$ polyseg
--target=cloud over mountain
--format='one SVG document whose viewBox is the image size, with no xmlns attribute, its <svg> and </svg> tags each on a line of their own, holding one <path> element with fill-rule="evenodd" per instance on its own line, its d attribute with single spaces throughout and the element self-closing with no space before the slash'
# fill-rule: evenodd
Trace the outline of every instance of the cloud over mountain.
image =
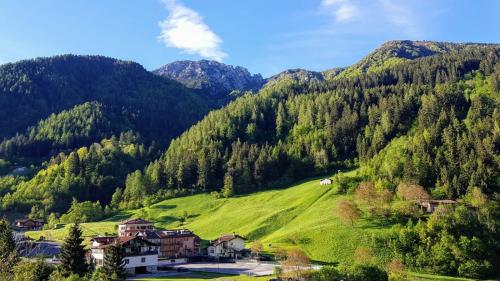
<svg viewBox="0 0 500 281">
<path fill-rule="evenodd" d="M 164 0 L 163 2 L 170 15 L 167 18 L 159 23 L 161 30 L 160 39 L 169 47 L 177 48 L 189 54 L 196 54 L 204 58 L 215 60 L 221 62 L 228 55 L 221 50 L 222 39 L 205 23 L 199 13 L 192 9 L 175 0 Z"/>
</svg>

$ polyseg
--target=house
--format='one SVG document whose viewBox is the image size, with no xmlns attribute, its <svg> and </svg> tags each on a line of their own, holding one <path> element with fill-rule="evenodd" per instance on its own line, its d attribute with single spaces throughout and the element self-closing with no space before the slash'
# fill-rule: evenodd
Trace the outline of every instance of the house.
<svg viewBox="0 0 500 281">
<path fill-rule="evenodd" d="M 130 236 L 135 236 L 138 232 L 143 231 L 150 230 L 150 231 L 155 229 L 153 223 L 145 220 L 143 219 L 137 218 L 139 219 L 131 219 L 121 222 L 118 226 L 118 233 L 119 237 Z"/>
<path fill-rule="evenodd" d="M 139 236 L 133 236 L 113 237 L 107 236 L 105 237 L 96 237 L 91 240 L 92 244 L 90 252 L 92 262 L 93 262 L 97 268 L 103 266 L 107 250 L 110 246 L 118 244 L 122 246 L 124 250 L 124 268 L 128 274 L 133 274 L 153 272 L 157 272 L 158 259 L 159 245 L 151 242 Z"/>
<path fill-rule="evenodd" d="M 14 226 L 17 230 L 23 231 L 36 230 L 40 230 L 43 226 L 45 223 L 45 221 L 41 219 L 21 219 L 15 221 Z"/>
<path fill-rule="evenodd" d="M 138 236 L 143 238 L 149 241 L 159 245 L 160 243 L 161 238 L 158 231 L 152 230 L 141 230 L 134 235 L 137 236 Z"/>
<path fill-rule="evenodd" d="M 186 229 L 178 229 L 176 230 L 157 231 L 157 233 L 160 237 L 160 252 L 159 256 L 163 258 L 169 258 L 171 263 L 180 263 L 187 262 L 187 259 L 191 257 L 199 256 L 200 252 L 200 247 L 201 239 L 191 231 Z"/>
<path fill-rule="evenodd" d="M 222 258 L 237 259 L 238 257 L 245 248 L 245 238 L 234 233 L 229 235 L 224 235 L 220 237 L 216 240 L 211 242 L 210 246 L 208 248 L 208 256 L 215 258 Z"/>
<path fill-rule="evenodd" d="M 320 185 L 330 185 L 332 184 L 332 180 L 328 178 L 324 178 L 326 179 L 321 179 L 320 181 Z"/>
<path fill-rule="evenodd" d="M 453 205 L 457 203 L 456 201 L 452 200 L 419 200 L 419 205 L 428 213 L 433 213 L 435 210 L 439 205 Z"/>
</svg>

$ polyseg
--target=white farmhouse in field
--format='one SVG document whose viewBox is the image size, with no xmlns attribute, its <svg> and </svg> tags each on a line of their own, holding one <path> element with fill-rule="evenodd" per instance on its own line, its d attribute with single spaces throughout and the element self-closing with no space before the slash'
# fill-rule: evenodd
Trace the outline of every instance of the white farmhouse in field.
<svg viewBox="0 0 500 281">
<path fill-rule="evenodd" d="M 208 256 L 216 258 L 226 258 L 237 259 L 238 255 L 245 249 L 245 238 L 236 234 L 232 234 L 228 235 L 224 235 L 220 237 L 216 240 L 212 242 L 208 248 Z"/>
<path fill-rule="evenodd" d="M 133 274 L 155 272 L 157 271 L 159 247 L 159 245 L 149 241 L 139 236 L 108 237 L 97 237 L 92 239 L 91 254 L 91 261 L 98 267 L 103 266 L 107 250 L 111 246 L 117 244 L 121 245 L 124 250 L 124 268 L 128 274 Z"/>
<path fill-rule="evenodd" d="M 326 179 L 321 179 L 320 181 L 320 185 L 330 185 L 332 184 L 332 180 L 328 178 L 324 178 Z"/>
</svg>

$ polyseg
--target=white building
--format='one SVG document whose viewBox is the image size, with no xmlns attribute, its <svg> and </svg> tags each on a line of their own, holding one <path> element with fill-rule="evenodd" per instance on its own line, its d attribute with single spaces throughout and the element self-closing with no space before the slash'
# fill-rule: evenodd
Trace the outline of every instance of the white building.
<svg viewBox="0 0 500 281">
<path fill-rule="evenodd" d="M 321 180 L 320 181 L 320 185 L 330 185 L 332 184 L 332 180 L 328 178 L 326 178 Z"/>
<path fill-rule="evenodd" d="M 101 267 L 104 263 L 107 248 L 113 245 L 118 244 L 122 246 L 124 250 L 124 267 L 128 274 L 133 274 L 153 272 L 157 272 L 158 259 L 159 245 L 138 236 L 112 237 L 106 236 L 108 237 L 97 237 L 92 239 L 91 256 L 92 260 L 97 267 Z"/>
<path fill-rule="evenodd" d="M 121 222 L 118 226 L 118 236 L 122 237 L 127 236 L 135 236 L 138 232 L 145 231 L 151 231 L 155 229 L 153 223 L 149 221 L 147 221 L 143 219 L 137 218 L 139 219 L 131 219 Z"/>
<path fill-rule="evenodd" d="M 245 238 L 241 236 L 234 234 L 224 235 L 219 238 L 211 243 L 211 244 L 208 248 L 208 256 L 216 258 L 227 258 L 236 259 L 245 248 Z"/>
</svg>

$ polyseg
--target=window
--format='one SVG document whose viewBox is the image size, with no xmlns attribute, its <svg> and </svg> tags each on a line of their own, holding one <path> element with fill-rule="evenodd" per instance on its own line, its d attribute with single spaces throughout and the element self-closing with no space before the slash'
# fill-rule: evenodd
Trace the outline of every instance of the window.
<svg viewBox="0 0 500 281">
<path fill-rule="evenodd" d="M 129 264 L 129 259 L 124 259 L 124 263 L 127 264 Z"/>
<path fill-rule="evenodd" d="M 144 257 L 142 258 L 141 259 L 141 263 L 145 263 L 146 262 L 146 258 Z"/>
</svg>

